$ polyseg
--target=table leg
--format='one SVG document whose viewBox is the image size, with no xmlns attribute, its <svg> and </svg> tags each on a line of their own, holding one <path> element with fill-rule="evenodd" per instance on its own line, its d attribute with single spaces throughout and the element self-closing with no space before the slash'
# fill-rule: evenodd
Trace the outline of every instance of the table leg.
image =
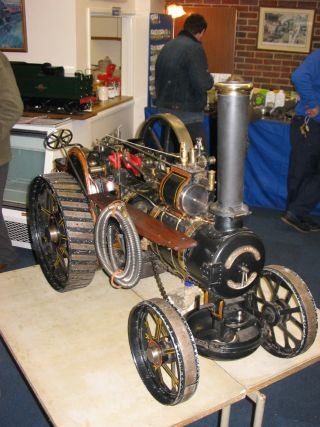
<svg viewBox="0 0 320 427">
<path fill-rule="evenodd" d="M 254 420 L 253 427 L 262 427 L 263 417 L 264 413 L 264 409 L 266 400 L 266 396 L 258 391 L 257 391 L 247 394 L 247 397 L 253 401 L 255 403 L 256 407 L 255 406 Z"/>
<path fill-rule="evenodd" d="M 227 427 L 229 426 L 229 422 L 231 407 L 231 405 L 222 408 L 221 413 L 220 423 L 220 427 Z"/>
</svg>

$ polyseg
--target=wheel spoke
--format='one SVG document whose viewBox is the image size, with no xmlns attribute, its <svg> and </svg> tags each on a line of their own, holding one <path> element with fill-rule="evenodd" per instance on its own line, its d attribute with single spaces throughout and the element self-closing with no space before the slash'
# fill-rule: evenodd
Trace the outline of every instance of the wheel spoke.
<svg viewBox="0 0 320 427">
<path fill-rule="evenodd" d="M 288 290 L 286 297 L 285 296 L 284 300 L 288 305 L 290 301 L 293 296 L 293 293 L 292 292 Z"/>
<path fill-rule="evenodd" d="M 68 254 L 66 250 L 63 246 L 61 246 L 57 248 L 56 259 L 53 263 L 54 268 L 57 269 L 59 265 L 66 271 L 66 265 L 64 261 L 64 258 L 68 256 Z"/>
<path fill-rule="evenodd" d="M 173 371 L 175 366 L 175 362 L 172 362 L 171 367 L 170 369 L 167 364 L 163 364 L 162 367 L 163 369 L 171 379 L 172 388 L 173 390 L 177 390 L 179 383 L 179 379 L 175 374 Z"/>
<path fill-rule="evenodd" d="M 286 343 L 286 347 L 289 347 L 288 341 L 289 337 L 297 346 L 300 342 L 300 340 L 289 331 L 285 324 L 279 323 L 278 328 L 282 331 L 285 338 Z"/>
<path fill-rule="evenodd" d="M 149 341 L 152 339 L 154 339 L 153 335 L 152 335 L 149 323 L 146 317 L 144 324 L 145 331 L 144 335 L 146 340 Z"/>
<path fill-rule="evenodd" d="M 273 342 L 276 342 L 276 336 L 275 332 L 274 327 L 271 327 L 270 331 L 271 333 L 271 338 Z"/>
<path fill-rule="evenodd" d="M 278 280 L 273 282 L 275 286 L 274 286 L 272 294 L 272 298 L 271 301 L 273 302 L 277 299 L 279 290 L 280 288 L 280 284 L 278 281 Z M 278 277 L 277 279 L 279 279 Z"/>
<path fill-rule="evenodd" d="M 163 138 L 163 149 L 165 152 L 169 152 L 170 143 L 170 139 L 171 129 L 168 125 L 164 127 Z"/>
<path fill-rule="evenodd" d="M 303 331 L 303 323 L 297 319 L 293 316 L 290 316 L 289 321 L 290 319 L 290 323 L 291 322 L 302 331 Z"/>
<path fill-rule="evenodd" d="M 162 367 L 158 366 L 153 365 L 154 371 L 155 371 L 155 375 L 158 377 L 159 383 L 163 386 L 165 386 L 165 382 L 163 377 L 161 368 Z"/>
<path fill-rule="evenodd" d="M 156 133 L 153 129 L 149 127 L 148 129 L 148 133 L 150 134 L 152 141 L 158 150 L 163 150 L 163 148 L 159 139 Z"/>
<path fill-rule="evenodd" d="M 162 319 L 158 318 L 155 319 L 156 323 L 156 328 L 155 335 L 154 337 L 156 341 L 159 341 L 161 337 L 164 325 Z"/>
<path fill-rule="evenodd" d="M 256 302 L 261 303 L 262 303 L 262 304 L 266 302 L 266 299 L 262 291 L 262 289 L 260 293 L 263 295 L 259 297 L 257 294 L 255 297 Z"/>
<path fill-rule="evenodd" d="M 282 318 L 283 317 L 296 313 L 300 313 L 300 311 L 299 307 L 289 307 L 287 308 L 281 309 L 279 312 Z"/>
<path fill-rule="evenodd" d="M 42 206 L 40 209 L 40 212 L 46 214 L 44 215 L 50 217 L 52 214 L 52 212 L 48 209 Z"/>
</svg>

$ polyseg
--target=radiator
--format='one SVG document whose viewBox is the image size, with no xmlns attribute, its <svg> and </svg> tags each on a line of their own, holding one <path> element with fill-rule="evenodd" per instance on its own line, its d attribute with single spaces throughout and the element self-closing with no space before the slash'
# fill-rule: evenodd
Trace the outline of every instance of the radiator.
<svg viewBox="0 0 320 427">
<path fill-rule="evenodd" d="M 27 215 L 25 210 L 11 209 L 7 208 L 3 208 L 3 214 L 4 218 L 8 231 L 9 237 L 12 242 L 14 246 L 26 248 L 31 249 L 30 233 L 27 221 Z"/>
</svg>

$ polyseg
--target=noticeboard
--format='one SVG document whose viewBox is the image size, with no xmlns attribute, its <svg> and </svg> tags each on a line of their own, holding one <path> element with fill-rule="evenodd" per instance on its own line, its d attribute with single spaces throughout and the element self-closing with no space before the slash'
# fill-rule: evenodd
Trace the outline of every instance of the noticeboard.
<svg viewBox="0 0 320 427">
<path fill-rule="evenodd" d="M 163 46 L 170 40 L 172 40 L 173 24 L 171 16 L 164 14 L 159 14 L 154 13 L 150 14 L 149 27 L 149 50 L 148 73 L 148 107 L 154 107 L 154 101 L 156 96 L 155 89 L 155 66 L 158 55 Z"/>
</svg>

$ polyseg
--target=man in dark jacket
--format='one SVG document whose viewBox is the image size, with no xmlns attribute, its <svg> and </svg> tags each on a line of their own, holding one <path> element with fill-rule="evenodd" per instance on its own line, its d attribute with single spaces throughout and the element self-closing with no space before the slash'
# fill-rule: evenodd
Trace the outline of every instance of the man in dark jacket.
<svg viewBox="0 0 320 427">
<path fill-rule="evenodd" d="M 0 51 L 0 77 L 1 81 L 0 88 L 0 171 L 0 272 L 7 267 L 5 266 L 15 260 L 15 252 L 10 241 L 2 213 L 2 209 L 3 195 L 7 177 L 9 162 L 11 158 L 10 139 L 10 131 L 12 127 L 19 119 L 23 111 L 23 105 L 13 72 L 10 63 L 4 54 Z"/>
<path fill-rule="evenodd" d="M 201 44 L 201 40 L 207 28 L 207 24 L 203 16 L 196 14 L 192 14 L 186 19 L 183 29 L 176 38 L 168 42 L 160 52 L 156 63 L 155 74 L 156 98 L 156 104 L 159 112 L 169 112 L 175 115 L 184 122 L 194 142 L 197 137 L 203 138 L 204 147 L 208 153 L 208 142 L 205 133 L 203 119 L 204 121 L 204 109 L 207 103 L 207 91 L 213 87 L 213 79 L 211 75 L 208 71 L 208 66 L 206 54 Z"/>
</svg>

